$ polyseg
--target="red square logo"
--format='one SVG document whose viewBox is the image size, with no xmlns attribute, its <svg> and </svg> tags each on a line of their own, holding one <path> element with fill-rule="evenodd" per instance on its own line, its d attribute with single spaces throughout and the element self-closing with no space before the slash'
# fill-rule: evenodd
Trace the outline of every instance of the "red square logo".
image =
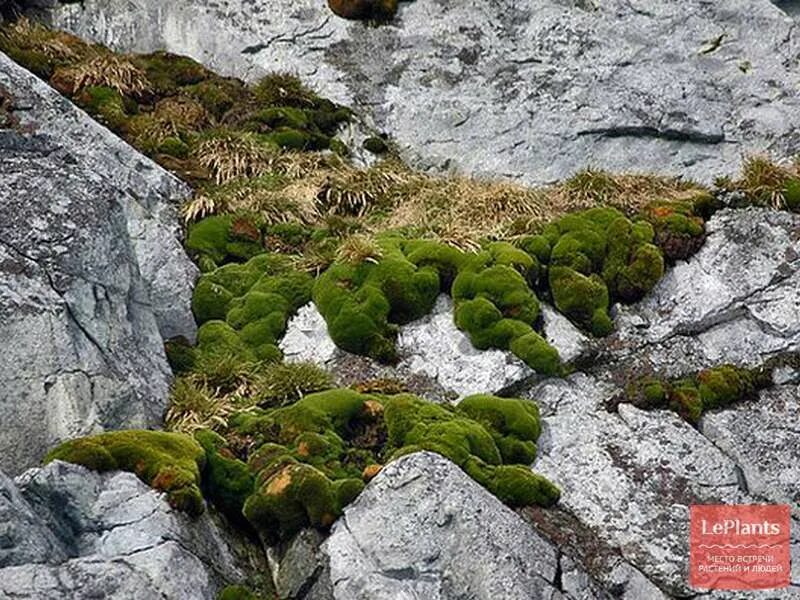
<svg viewBox="0 0 800 600">
<path fill-rule="evenodd" d="M 696 505 L 690 507 L 690 585 L 695 588 L 709 589 L 742 590 L 775 589 L 788 586 L 790 582 L 790 511 L 788 505 Z"/>
</svg>

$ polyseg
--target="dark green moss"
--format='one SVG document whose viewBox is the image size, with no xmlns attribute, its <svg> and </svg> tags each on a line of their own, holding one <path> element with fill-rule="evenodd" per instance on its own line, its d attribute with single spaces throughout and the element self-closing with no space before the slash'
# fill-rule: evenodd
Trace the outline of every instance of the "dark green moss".
<svg viewBox="0 0 800 600">
<path fill-rule="evenodd" d="M 381 137 L 373 136 L 366 139 L 363 144 L 364 148 L 368 151 L 374 154 L 378 155 L 383 154 L 387 152 L 389 148 L 387 142 Z"/>
<path fill-rule="evenodd" d="M 48 453 L 45 462 L 60 460 L 82 465 L 96 471 L 124 470 L 134 473 L 147 484 L 166 493 L 169 503 L 175 508 L 197 516 L 204 511 L 204 503 L 200 490 L 201 472 L 205 465 L 205 453 L 200 445 L 190 437 L 182 434 L 156 431 L 130 430 L 110 432 L 65 442 Z"/>
<path fill-rule="evenodd" d="M 254 478 L 246 464 L 236 458 L 226 446 L 226 440 L 219 435 L 209 430 L 202 430 L 195 433 L 195 438 L 203 448 L 206 454 L 206 461 L 203 473 L 203 488 L 210 501 L 222 512 L 235 522 L 243 520 L 243 509 L 246 499 L 252 494 L 254 487 Z"/>
<path fill-rule="evenodd" d="M 760 367 L 749 369 L 726 364 L 704 370 L 677 380 L 663 380 L 653 377 L 646 377 L 631 381 L 626 387 L 624 396 L 616 401 L 627 401 L 643 409 L 668 408 L 677 412 L 686 420 L 692 423 L 697 423 L 704 412 L 754 398 L 759 390 L 766 388 L 772 384 L 771 374 L 773 369 L 783 364 L 782 360 L 771 360 Z"/>
</svg>

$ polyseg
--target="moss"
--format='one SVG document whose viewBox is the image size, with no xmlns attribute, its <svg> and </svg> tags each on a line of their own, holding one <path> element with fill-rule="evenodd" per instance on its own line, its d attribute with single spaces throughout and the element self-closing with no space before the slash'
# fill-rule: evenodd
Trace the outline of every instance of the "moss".
<svg viewBox="0 0 800 600">
<path fill-rule="evenodd" d="M 249 588 L 241 585 L 229 585 L 220 591 L 217 597 L 217 600 L 261 600 L 261 597 L 251 592 Z"/>
<path fill-rule="evenodd" d="M 644 409 L 661 408 L 669 408 L 677 412 L 686 420 L 692 423 L 697 423 L 705 411 L 723 407 L 755 397 L 758 391 L 772 384 L 771 370 L 784 363 L 778 360 L 753 369 L 742 368 L 726 364 L 707 369 L 677 380 L 663 380 L 653 377 L 646 377 L 629 382 L 626 388 L 624 400 Z"/>
<path fill-rule="evenodd" d="M 145 72 L 156 93 L 160 96 L 166 96 L 176 93 L 180 87 L 197 84 L 211 77 L 211 73 L 200 64 L 189 57 L 176 55 L 165 52 L 156 52 L 148 55 L 138 55 L 133 58 L 133 62 Z"/>
<path fill-rule="evenodd" d="M 389 150 L 388 145 L 385 140 L 381 137 L 373 136 L 366 139 L 363 144 L 364 148 L 371 153 L 378 155 L 386 153 Z"/>
<path fill-rule="evenodd" d="M 253 257 L 264 252 L 259 229 L 249 218 L 229 214 L 209 217 L 191 225 L 188 232 L 186 243 L 187 250 L 195 257 L 206 256 L 217 265 L 221 265 L 227 262 L 239 262 Z"/>
<path fill-rule="evenodd" d="M 316 107 L 320 100 L 315 93 L 308 88 L 295 76 L 284 73 L 273 73 L 262 78 L 253 89 L 256 98 L 264 107 L 292 107 L 304 109 Z"/>
<path fill-rule="evenodd" d="M 190 371 L 194 367 L 196 358 L 194 348 L 190 345 L 186 339 L 182 338 L 174 338 L 165 342 L 165 352 L 170 366 L 175 374 L 179 374 Z"/>
<path fill-rule="evenodd" d="M 129 117 L 126 112 L 123 97 L 118 91 L 110 87 L 98 86 L 84 88 L 75 100 L 82 107 L 112 129 L 119 130 L 124 126 Z"/>
<path fill-rule="evenodd" d="M 489 395 L 474 395 L 463 399 L 458 406 L 459 410 L 473 419 L 483 424 L 493 435 L 504 462 L 511 463 L 532 464 L 536 455 L 536 442 L 541 432 L 538 407 L 535 403 L 518 399 L 502 398 Z"/>
<path fill-rule="evenodd" d="M 540 506 L 548 507 L 554 505 L 560 497 L 560 492 L 557 487 L 545 478 L 532 472 L 527 467 L 514 465 L 507 466 L 503 465 L 492 469 L 490 481 L 487 488 L 502 501 L 511 507 Z"/>
<path fill-rule="evenodd" d="M 179 158 L 186 158 L 188 155 L 190 150 L 189 145 L 178 137 L 171 136 L 164 139 L 159 145 L 157 150 L 160 154 L 164 154 Z"/>
<path fill-rule="evenodd" d="M 280 148 L 296 150 L 314 149 L 318 149 L 311 136 L 304 132 L 296 129 L 286 127 L 277 130 L 267 135 L 266 139 Z M 320 144 L 323 149 L 330 144 L 327 138 Z"/>
<path fill-rule="evenodd" d="M 211 78 L 192 85 L 183 86 L 182 92 L 195 99 L 215 118 L 219 120 L 240 101 L 245 92 L 242 82 L 235 79 L 228 79 L 216 77 Z"/>
<path fill-rule="evenodd" d="M 316 282 L 313 293 L 315 303 L 328 324 L 328 330 L 336 345 L 353 353 L 371 356 L 379 360 L 390 361 L 395 357 L 394 338 L 395 326 L 425 316 L 432 308 L 442 285 L 437 269 L 429 264 L 416 265 L 405 255 L 405 242 L 392 236 L 377 240 L 382 257 L 379 261 L 366 261 L 356 265 L 340 261 L 333 264 Z"/>
<path fill-rule="evenodd" d="M 203 487 L 207 496 L 215 506 L 229 518 L 235 521 L 242 521 L 244 504 L 247 498 L 252 494 L 254 487 L 254 478 L 246 464 L 234 456 L 231 451 L 227 449 L 225 439 L 210 430 L 202 430 L 195 433 L 195 438 L 205 451 L 206 457 L 205 467 L 203 473 Z"/>
<path fill-rule="evenodd" d="M 96 471 L 122 470 L 134 473 L 143 481 L 158 490 L 165 492 L 171 506 L 195 516 L 203 512 L 204 504 L 200 490 L 201 472 L 205 465 L 205 453 L 200 445 L 187 435 L 155 431 L 131 430 L 110 432 L 69 441 L 53 449 L 45 459 L 46 463 L 56 459 L 79 464 Z"/>
<path fill-rule="evenodd" d="M 695 214 L 694 204 L 690 202 L 655 202 L 645 208 L 644 215 L 653 225 L 655 232 L 654 242 L 660 248 L 667 260 L 671 262 L 687 259 L 699 250 L 705 240 L 704 223 L 702 216 Z M 701 210 L 704 204 L 699 204 Z"/>
<path fill-rule="evenodd" d="M 200 326 L 197 351 L 200 355 L 231 354 L 246 360 L 274 361 L 282 358 L 277 343 L 285 331 L 288 318 L 300 307 L 310 300 L 313 280 L 309 274 L 292 270 L 286 257 L 265 253 L 254 257 L 244 264 L 228 264 L 202 276 L 196 285 L 191 307 Z"/>
<path fill-rule="evenodd" d="M 608 290 L 603 280 L 597 275 L 586 276 L 568 267 L 550 267 L 549 274 L 549 283 L 551 292 L 556 308 L 571 320 L 596 336 L 605 336 L 612 330 L 613 324 L 608 313 L 609 301 Z"/>
<path fill-rule="evenodd" d="M 785 183 L 783 191 L 783 197 L 788 210 L 796 212 L 800 211 L 800 179 L 796 178 L 790 178 Z"/>
</svg>

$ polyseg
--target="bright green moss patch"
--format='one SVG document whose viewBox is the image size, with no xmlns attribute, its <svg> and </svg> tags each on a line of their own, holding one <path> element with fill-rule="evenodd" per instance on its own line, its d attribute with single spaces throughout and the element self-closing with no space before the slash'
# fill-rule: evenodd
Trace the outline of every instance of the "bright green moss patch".
<svg viewBox="0 0 800 600">
<path fill-rule="evenodd" d="M 281 356 L 277 343 L 285 330 L 288 319 L 298 308 L 310 300 L 313 281 L 310 275 L 292 269 L 289 259 L 280 255 L 264 253 L 256 256 L 243 264 L 228 264 L 203 275 L 198 282 L 193 296 L 192 309 L 200 326 L 196 356 L 208 356 L 234 355 L 245 361 L 260 360 L 264 361 L 279 360 Z"/>
<path fill-rule="evenodd" d="M 51 451 L 45 459 L 46 463 L 56 459 L 81 465 L 96 471 L 124 470 L 134 473 L 143 481 L 154 488 L 167 494 L 167 499 L 172 507 L 195 516 L 201 514 L 205 508 L 200 490 L 201 472 L 205 466 L 206 454 L 201 446 L 190 437 L 183 434 L 154 431 L 132 430 L 110 432 L 65 442 Z"/>
<path fill-rule="evenodd" d="M 270 543 L 286 538 L 308 525 L 326 529 L 341 513 L 342 509 L 360 493 L 366 481 L 386 462 L 404 454 L 424 450 L 440 453 L 462 467 L 467 473 L 511 505 L 550 505 L 558 499 L 558 491 L 547 481 L 531 472 L 528 467 L 536 456 L 536 440 L 540 432 L 538 408 L 530 401 L 474 395 L 457 407 L 432 404 L 409 394 L 401 393 L 389 395 L 365 394 L 343 388 L 307 395 L 290 406 L 242 412 L 229 420 L 228 439 L 244 440 L 250 452 L 236 461 L 235 474 L 243 473 L 244 458 L 255 482 L 252 494 L 245 499 L 242 511 L 248 522 Z M 227 457 L 221 437 L 204 432 L 197 436 L 212 452 L 208 459 L 211 467 L 214 453 Z M 238 506 L 241 496 L 233 493 L 234 502 L 227 502 L 228 506 Z"/>
</svg>

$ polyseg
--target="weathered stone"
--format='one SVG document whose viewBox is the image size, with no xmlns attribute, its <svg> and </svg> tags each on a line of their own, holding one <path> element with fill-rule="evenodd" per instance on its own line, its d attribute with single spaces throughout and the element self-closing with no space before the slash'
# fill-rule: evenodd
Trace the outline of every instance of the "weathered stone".
<svg viewBox="0 0 800 600">
<path fill-rule="evenodd" d="M 701 432 L 728 456 L 740 467 L 748 492 L 771 503 L 784 503 L 792 506 L 796 515 L 800 518 L 800 486 L 800 401 L 800 388 L 796 385 L 787 385 L 766 390 L 760 393 L 758 400 L 737 405 L 734 409 L 710 412 L 703 416 L 699 426 Z"/>
<path fill-rule="evenodd" d="M 309 303 L 298 310 L 297 314 L 290 319 L 287 325 L 287 330 L 279 345 L 287 362 L 312 362 L 323 366 L 328 365 L 341 353 L 338 349 L 328 333 L 326 322 L 313 303 Z"/>
<path fill-rule="evenodd" d="M 681 262 L 668 272 L 646 299 L 637 305 L 621 308 L 617 320 L 618 332 L 609 344 L 615 357 L 628 356 L 643 368 L 674 375 L 725 362 L 747 365 L 758 365 L 768 355 L 800 349 L 800 215 L 763 209 L 725 210 L 714 216 L 707 224 L 708 237 L 702 249 L 687 262 Z"/>
<path fill-rule="evenodd" d="M 0 86 L 13 94 L 17 126 L 0 131 L 0 265 L 0 337 L 5 355 L 0 364 L 0 466 L 13 474 L 37 462 L 49 447 L 61 440 L 104 428 L 147 427 L 159 424 L 165 407 L 171 374 L 164 355 L 162 337 L 180 334 L 192 339 L 195 328 L 189 305 L 196 270 L 181 248 L 175 201 L 187 193 L 184 185 L 89 118 L 47 86 L 0 53 Z"/>
<path fill-rule="evenodd" d="M 800 116 L 793 61 L 799 49 L 793 20 L 770 0 L 739 0 L 711 3 L 700 0 L 641 4 L 624 0 L 566 2 L 559 0 L 512 2 L 501 0 L 467 3 L 427 0 L 401 4 L 396 20 L 384 27 L 369 27 L 337 18 L 319 0 L 299 0 L 270 5 L 269 10 L 247 0 L 143 2 L 132 12 L 126 0 L 88 0 L 78 5 L 61 6 L 47 13 L 55 25 L 126 51 L 164 49 L 190 55 L 211 67 L 251 79 L 269 70 L 292 70 L 308 80 L 327 96 L 365 111 L 379 129 L 390 133 L 418 163 L 533 181 L 553 181 L 585 167 L 664 172 L 705 180 L 737 169 L 743 152 L 766 150 L 785 156 L 794 153 Z"/>
<path fill-rule="evenodd" d="M 335 598 L 343 600 L 391 600 L 410 599 L 445 600 L 464 597 L 476 600 L 562 598 L 555 584 L 558 567 L 557 550 L 518 515 L 506 507 L 453 464 L 436 454 L 424 452 L 403 457 L 385 467 L 334 526 L 331 535 L 322 547 L 327 561 Z"/>
<path fill-rule="evenodd" d="M 82 467 L 56 461 L 43 468 L 29 470 L 17 479 L 19 491 L 35 517 L 35 528 L 48 530 L 67 551 L 43 554 L 35 561 L 0 567 L 0 597 L 77 600 L 102 597 L 120 600 L 160 599 L 214 599 L 220 588 L 229 583 L 244 580 L 251 566 L 258 563 L 258 554 L 226 533 L 208 512 L 194 520 L 170 508 L 163 497 L 129 473 L 98 474 Z"/>
<path fill-rule="evenodd" d="M 547 380 L 529 392 L 543 407 L 543 431 L 534 468 L 562 488 L 560 506 L 603 543 L 616 551 L 651 582 L 638 576 L 636 586 L 657 586 L 669 594 L 681 596 L 692 592 L 688 587 L 688 549 L 689 505 L 694 504 L 725 503 L 794 502 L 796 474 L 797 423 L 796 406 L 782 405 L 788 396 L 776 400 L 772 408 L 785 407 L 774 418 L 759 425 L 755 432 L 745 428 L 757 422 L 751 405 L 741 405 L 706 417 L 709 427 L 715 423 L 732 423 L 731 432 L 720 435 L 721 445 L 713 435 L 706 437 L 669 410 L 645 412 L 628 405 L 620 405 L 618 414 L 606 411 L 605 401 L 619 389 L 612 383 L 601 382 L 581 373 L 564 380 Z M 794 425 L 780 427 L 784 435 L 777 448 L 766 451 L 766 438 L 776 436 L 775 424 L 783 418 Z M 745 447 L 754 438 L 757 444 L 729 453 L 724 442 L 738 441 Z M 595 574 L 607 589 L 613 589 L 613 577 Z M 755 481 L 751 490 L 742 484 L 742 469 Z M 793 592 L 787 590 L 774 597 L 791 598 Z M 797 531 L 792 538 L 800 543 Z M 800 572 L 794 573 L 793 582 L 800 576 Z"/>
<path fill-rule="evenodd" d="M 413 373 L 420 373 L 435 380 L 443 387 L 463 397 L 474 393 L 493 393 L 501 391 L 534 375 L 534 371 L 508 351 L 496 350 L 478 350 L 472 344 L 468 336 L 457 328 L 454 321 L 452 300 L 444 295 L 439 297 L 433 311 L 428 315 L 401 328 L 397 343 L 399 356 L 403 357 L 401 365 Z"/>
</svg>

